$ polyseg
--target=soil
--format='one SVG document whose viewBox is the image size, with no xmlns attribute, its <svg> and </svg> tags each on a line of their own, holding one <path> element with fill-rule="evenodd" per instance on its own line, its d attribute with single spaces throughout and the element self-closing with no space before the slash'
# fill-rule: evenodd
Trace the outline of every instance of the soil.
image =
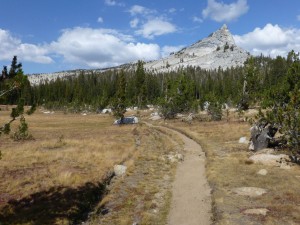
<svg viewBox="0 0 300 225">
<path fill-rule="evenodd" d="M 181 138 L 184 143 L 184 161 L 178 164 L 174 182 L 172 186 L 172 196 L 170 212 L 168 218 L 168 224 L 171 225 L 207 225 L 212 223 L 211 218 L 212 218 L 211 205 L 211 190 L 206 177 L 205 166 L 206 157 L 201 147 L 198 143 L 181 133 L 170 128 L 160 127 L 160 129 L 163 129 L 167 132 L 172 132 Z"/>
<path fill-rule="evenodd" d="M 180 164 L 178 166 L 172 190 L 172 199 L 170 213 L 168 219 L 168 224 L 173 225 L 181 224 L 192 225 L 204 225 L 211 224 L 211 195 L 210 197 L 211 190 L 207 181 L 205 171 L 205 163 L 206 157 L 200 145 L 186 136 L 176 131 L 172 130 L 174 132 L 184 141 L 184 153 L 185 151 L 184 161 Z"/>
</svg>

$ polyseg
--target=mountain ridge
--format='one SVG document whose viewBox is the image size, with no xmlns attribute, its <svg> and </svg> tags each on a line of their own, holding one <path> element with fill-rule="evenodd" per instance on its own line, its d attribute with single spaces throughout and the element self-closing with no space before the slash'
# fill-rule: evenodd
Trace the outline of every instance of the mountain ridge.
<svg viewBox="0 0 300 225">
<path fill-rule="evenodd" d="M 156 73 L 157 72 L 168 72 L 180 69 L 188 66 L 199 67 L 203 69 L 211 70 L 220 68 L 224 69 L 232 67 L 243 66 L 244 63 L 250 55 L 248 52 L 236 45 L 232 35 L 225 23 L 222 27 L 205 38 L 196 42 L 195 43 L 180 50 L 172 53 L 168 56 L 164 58 L 148 62 L 145 63 L 144 67 L 147 71 Z M 90 74 L 115 69 L 135 69 L 135 63 L 128 63 L 119 66 L 102 69 L 82 69 L 65 71 L 53 73 L 45 73 L 29 75 L 28 78 L 31 84 L 36 85 L 42 82 L 51 81 L 59 78 L 63 78 L 73 76 L 77 76 L 84 71 L 86 74 Z"/>
</svg>

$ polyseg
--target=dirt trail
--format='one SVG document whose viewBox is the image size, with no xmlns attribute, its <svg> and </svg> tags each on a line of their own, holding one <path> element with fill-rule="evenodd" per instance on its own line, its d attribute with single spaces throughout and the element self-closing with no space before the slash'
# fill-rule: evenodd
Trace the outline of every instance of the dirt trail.
<svg viewBox="0 0 300 225">
<path fill-rule="evenodd" d="M 202 150 L 201 146 L 197 143 L 183 134 L 171 129 L 160 127 L 168 132 L 176 133 L 184 142 L 184 161 L 178 164 L 178 166 L 172 190 L 172 199 L 168 222 L 169 225 L 207 225 L 212 223 L 211 220 L 212 215 L 211 210 L 211 198 L 210 194 L 211 190 L 207 181 L 205 173 L 205 161 L 206 159 L 205 154 Z"/>
</svg>

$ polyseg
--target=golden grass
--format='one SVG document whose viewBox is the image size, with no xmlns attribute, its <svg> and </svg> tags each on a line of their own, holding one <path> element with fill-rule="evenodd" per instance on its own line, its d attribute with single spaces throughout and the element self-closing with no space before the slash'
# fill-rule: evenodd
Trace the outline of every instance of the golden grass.
<svg viewBox="0 0 300 225">
<path fill-rule="evenodd" d="M 224 121 L 216 122 L 195 122 L 191 125 L 177 121 L 168 121 L 168 126 L 178 129 L 187 134 L 200 143 L 206 153 L 207 159 L 207 176 L 212 189 L 214 220 L 215 224 L 300 224 L 300 191 L 299 187 L 300 177 L 300 170 L 299 166 L 292 167 L 292 170 L 285 170 L 278 167 L 272 167 L 259 164 L 254 164 L 247 159 L 252 153 L 248 151 L 248 146 L 243 144 L 238 143 L 239 138 L 243 136 L 250 137 L 249 123 L 241 122 L 236 114 L 231 114 L 229 122 Z M 268 193 L 259 197 L 252 198 L 240 196 L 232 192 L 232 189 L 240 187 L 257 187 L 267 189 Z M 269 211 L 266 216 L 254 215 L 244 215 L 243 210 L 253 208 L 267 208 Z M 261 169 L 267 169 L 268 173 L 265 177 L 256 173 Z"/>
<path fill-rule="evenodd" d="M 92 114 L 85 116 L 78 114 L 65 114 L 58 112 L 51 114 L 44 114 L 41 110 L 30 116 L 26 116 L 30 132 L 35 140 L 15 142 L 8 136 L 0 136 L 0 147 L 3 157 L 0 161 L 0 223 L 9 224 L 61 224 L 80 223 L 82 218 L 87 218 L 86 212 L 94 211 L 95 215 L 90 218 L 90 224 L 98 224 L 100 219 L 102 224 L 131 224 L 137 220 L 142 224 L 165 224 L 167 217 L 171 197 L 170 186 L 175 172 L 176 164 L 171 164 L 162 160 L 162 157 L 172 151 L 180 151 L 180 142 L 176 145 L 171 139 L 176 139 L 144 125 L 112 126 L 114 119 L 108 115 L 100 115 Z M 114 179 L 110 194 L 101 199 L 103 192 L 103 182 L 115 164 L 123 164 L 128 166 L 126 177 L 119 179 Z M 106 217 L 102 217 L 100 212 L 103 207 L 110 207 L 115 212 Z M 9 111 L 1 111 L 0 125 L 9 119 Z M 17 120 L 12 127 L 13 131 L 18 127 Z M 161 193 L 163 197 L 155 197 L 156 193 Z"/>
<path fill-rule="evenodd" d="M 0 160 L 0 175 L 1 179 L 0 188 L 0 209 L 6 207 L 9 200 L 22 200 L 38 193 L 41 193 L 59 187 L 75 189 L 79 189 L 89 183 L 97 184 L 102 182 L 106 176 L 108 172 L 112 170 L 113 166 L 128 161 L 127 165 L 132 165 L 132 158 L 135 154 L 136 147 L 134 130 L 137 126 L 112 126 L 114 119 L 106 115 L 91 115 L 83 116 L 79 114 L 62 114 L 64 113 L 45 114 L 39 111 L 31 116 L 27 116 L 26 120 L 29 126 L 29 131 L 33 136 L 35 140 L 16 142 L 4 135 L 0 137 L 0 149 L 2 153 L 2 160 Z M 9 111 L 1 111 L 0 124 L 2 124 L 9 119 L 8 115 Z M 17 121 L 12 125 L 12 130 L 16 129 L 18 123 Z M 1 215 L 5 218 L 9 215 Z"/>
</svg>

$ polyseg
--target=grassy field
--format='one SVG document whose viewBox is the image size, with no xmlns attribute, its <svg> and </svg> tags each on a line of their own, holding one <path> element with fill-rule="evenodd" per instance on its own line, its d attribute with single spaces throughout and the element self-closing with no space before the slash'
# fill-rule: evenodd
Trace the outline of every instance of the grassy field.
<svg viewBox="0 0 300 225">
<path fill-rule="evenodd" d="M 83 114 L 44 113 L 38 110 L 35 114 L 26 118 L 34 140 L 15 142 L 8 136 L 1 136 L 0 147 L 3 157 L 0 161 L 0 224 L 76 224 L 87 219 L 88 213 L 92 213 L 85 224 L 109 224 L 124 225 L 136 223 L 141 224 L 165 224 L 170 206 L 171 195 L 170 191 L 177 164 L 169 161 L 167 156 L 182 152 L 182 142 L 173 134 L 141 124 L 125 126 L 112 126 L 113 119 L 110 115 Z M 237 114 L 231 113 L 230 118 L 218 122 L 194 121 L 190 124 L 178 120 L 160 121 L 154 123 L 178 129 L 200 143 L 207 156 L 207 176 L 212 189 L 214 224 L 300 224 L 300 166 L 294 166 L 289 170 L 253 163 L 247 159 L 254 153 L 249 152 L 247 145 L 238 143 L 239 138 L 243 136 L 249 137 L 249 124 L 240 120 Z M 266 189 L 267 193 L 261 196 L 251 197 L 237 195 L 233 190 L 240 187 L 257 187 Z M 129 166 L 126 175 L 120 178 L 114 178 L 107 187 L 106 182 L 115 164 L 122 164 Z M 262 208 L 268 209 L 267 215 L 246 214 L 244 210 Z M 9 111 L 1 110 L 0 125 L 8 119 Z M 256 174 L 261 169 L 266 169 L 269 173 L 265 176 Z M 145 121 L 149 115 L 140 113 L 140 118 Z M 12 128 L 16 129 L 17 123 Z"/>
<path fill-rule="evenodd" d="M 0 149 L 2 153 L 2 160 L 0 160 L 0 224 L 78 224 L 85 220 L 87 224 L 132 224 L 135 220 L 142 224 L 166 224 L 171 194 L 169 190 L 175 173 L 176 163 L 171 163 L 166 160 L 168 154 L 174 151 L 180 152 L 180 143 L 174 143 L 169 136 L 142 124 L 136 125 L 118 126 L 112 125 L 114 118 L 108 115 L 91 114 L 87 115 L 75 114 L 65 114 L 61 112 L 49 113 L 39 109 L 35 114 L 26 117 L 33 140 L 15 142 L 10 136 L 3 135 L 0 140 Z M 128 167 L 126 177 L 114 178 L 108 187 L 107 182 L 111 175 L 115 164 L 122 164 Z M 1 112 L 0 123 L 8 122 L 10 112 L 3 107 Z M 18 123 L 17 120 L 12 127 L 12 132 L 17 129 Z M 102 212 L 110 210 L 109 214 Z"/>
<path fill-rule="evenodd" d="M 214 221 L 217 224 L 300 224 L 300 170 L 299 166 L 294 166 L 287 170 L 278 167 L 252 163 L 248 159 L 253 153 L 249 151 L 247 145 L 238 143 L 240 137 L 244 136 L 249 138 L 250 134 L 249 130 L 250 126 L 247 122 L 241 122 L 237 115 L 232 113 L 228 123 L 226 120 L 219 122 L 194 122 L 190 125 L 179 121 L 168 122 L 167 126 L 172 127 L 181 131 L 200 143 L 207 155 L 207 176 L 212 189 Z M 267 189 L 267 193 L 261 196 L 253 197 L 241 196 L 234 193 L 233 189 L 241 187 L 255 187 Z M 263 208 L 268 210 L 267 215 L 246 214 L 244 210 Z M 265 177 L 256 173 L 261 169 L 266 169 L 268 173 Z"/>
</svg>

